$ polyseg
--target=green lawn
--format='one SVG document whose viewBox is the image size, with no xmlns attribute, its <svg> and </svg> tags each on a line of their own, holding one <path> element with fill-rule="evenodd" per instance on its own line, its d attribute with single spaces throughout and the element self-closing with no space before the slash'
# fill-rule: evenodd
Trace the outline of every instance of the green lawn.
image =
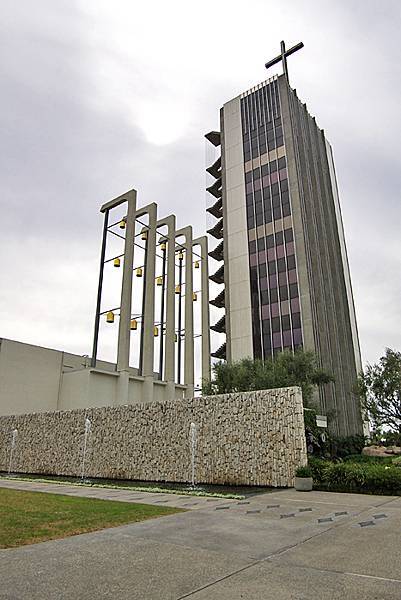
<svg viewBox="0 0 401 600">
<path fill-rule="evenodd" d="M 87 498 L 74 497 L 38 492 L 30 492 L 0 488 L 0 548 L 8 548 L 60 538 L 128 523 L 135 522 L 183 511 L 176 508 L 164 507 Z"/>
</svg>

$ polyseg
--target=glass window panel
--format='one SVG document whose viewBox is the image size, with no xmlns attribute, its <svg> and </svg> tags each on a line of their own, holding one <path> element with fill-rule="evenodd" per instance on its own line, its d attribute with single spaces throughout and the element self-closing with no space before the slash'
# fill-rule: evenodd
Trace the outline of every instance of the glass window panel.
<svg viewBox="0 0 401 600">
<path fill-rule="evenodd" d="M 275 248 L 269 248 L 267 252 L 267 255 L 268 261 L 276 259 L 275 258 Z"/>
<path fill-rule="evenodd" d="M 286 315 L 289 314 L 290 310 L 289 301 L 287 300 L 281 302 L 281 313 L 282 315 Z"/>
<path fill-rule="evenodd" d="M 277 288 L 277 278 L 276 274 L 274 274 L 269 276 L 269 288 Z"/>
<path fill-rule="evenodd" d="M 257 255 L 255 254 L 251 254 L 250 257 L 250 265 L 252 266 L 256 266 L 257 264 Z"/>
<path fill-rule="evenodd" d="M 258 260 L 259 264 L 265 263 L 266 261 L 266 255 L 265 251 L 260 251 L 257 256 L 258 256 Z"/>
<path fill-rule="evenodd" d="M 273 333 L 273 345 L 275 349 L 281 349 L 281 333 Z"/>
<path fill-rule="evenodd" d="M 296 297 L 298 297 L 298 287 L 296 283 L 294 283 L 289 285 L 290 297 L 292 299 Z"/>
<path fill-rule="evenodd" d="M 293 298 L 295 299 L 291 299 L 291 310 L 294 314 L 295 313 L 300 311 L 300 307 L 299 298 Z"/>
<path fill-rule="evenodd" d="M 286 229 L 285 228 L 284 235 L 285 241 L 288 242 L 293 241 L 293 230 L 290 228 Z"/>
<path fill-rule="evenodd" d="M 271 303 L 279 301 L 278 300 L 278 290 L 275 288 L 270 290 L 270 299 Z"/>
<path fill-rule="evenodd" d="M 273 214 L 274 220 L 277 220 L 281 218 L 282 217 L 281 206 L 276 206 L 278 207 L 273 207 Z"/>
<path fill-rule="evenodd" d="M 256 252 L 256 242 L 257 241 L 253 240 L 249 242 L 249 252 L 252 253 Z"/>
<path fill-rule="evenodd" d="M 288 179 L 286 179 L 281 182 L 281 189 L 282 193 L 284 191 L 288 191 Z"/>
<path fill-rule="evenodd" d="M 286 244 L 286 249 L 288 257 L 290 255 L 294 255 L 295 253 L 294 242 L 290 242 Z"/>
<path fill-rule="evenodd" d="M 302 327 L 301 326 L 301 318 L 300 313 L 293 313 L 292 316 L 292 325 L 294 329 Z"/>
<path fill-rule="evenodd" d="M 279 332 L 280 330 L 280 318 L 278 317 L 274 317 L 276 318 L 272 318 L 271 322 L 271 326 L 273 333 L 275 332 Z"/>
<path fill-rule="evenodd" d="M 299 327 L 298 329 L 294 329 L 293 332 L 294 345 L 301 345 L 302 343 L 302 331 Z"/>
<path fill-rule="evenodd" d="M 281 258 L 277 260 L 277 269 L 279 272 L 283 272 L 286 271 L 286 263 L 285 258 Z"/>
<path fill-rule="evenodd" d="M 284 249 L 284 245 L 278 245 L 277 247 L 276 245 L 276 250 L 277 258 L 283 258 L 285 254 Z"/>
<path fill-rule="evenodd" d="M 278 173 L 276 172 L 270 174 L 270 180 L 271 184 L 273 184 L 277 182 L 278 180 Z"/>
<path fill-rule="evenodd" d="M 292 346 L 292 338 L 291 331 L 284 331 L 283 334 L 283 344 L 284 348 L 291 348 Z"/>
<path fill-rule="evenodd" d="M 285 284 L 285 286 L 280 286 L 279 290 L 280 296 L 280 300 L 285 301 L 283 300 L 288 300 L 289 296 L 288 288 Z"/>
<path fill-rule="evenodd" d="M 291 215 L 291 211 L 290 204 L 283 204 L 282 209 L 282 213 L 283 217 L 285 217 Z"/>
<path fill-rule="evenodd" d="M 288 272 L 288 280 L 290 284 L 298 283 L 297 282 L 297 274 L 295 269 L 293 269 Z"/>
<path fill-rule="evenodd" d="M 286 168 L 279 170 L 279 177 L 280 181 L 287 179 L 287 172 Z"/>
<path fill-rule="evenodd" d="M 289 331 L 291 327 L 289 315 L 283 315 L 281 319 L 282 323 L 282 330 L 285 331 Z"/>
<path fill-rule="evenodd" d="M 265 277 L 267 275 L 267 271 L 266 264 L 260 264 L 259 271 L 259 276 L 261 277 Z"/>
<path fill-rule="evenodd" d="M 258 251 L 264 250 L 265 248 L 265 238 L 263 237 L 257 239 L 257 247 Z"/>
<path fill-rule="evenodd" d="M 260 288 L 260 290 L 267 290 L 268 288 L 268 282 L 267 278 L 261 278 L 259 282 Z"/>
<path fill-rule="evenodd" d="M 268 266 L 269 274 L 275 274 L 277 271 L 276 261 L 274 260 L 268 262 Z"/>
<path fill-rule="evenodd" d="M 270 321 L 268 316 L 267 318 L 262 321 L 262 328 L 263 334 L 270 334 Z"/>
<path fill-rule="evenodd" d="M 279 305 L 278 303 L 274 303 L 270 305 L 271 311 L 272 318 L 273 317 L 278 317 L 279 315 Z"/>
<path fill-rule="evenodd" d="M 279 273 L 279 286 L 286 285 L 287 281 L 287 273 L 284 271 Z"/>
<path fill-rule="evenodd" d="M 295 256 L 293 255 L 287 257 L 287 264 L 288 270 L 296 269 L 295 268 L 296 264 L 295 260 Z"/>
<path fill-rule="evenodd" d="M 262 317 L 262 319 L 269 319 L 270 317 L 269 305 L 262 305 L 261 311 Z"/>
</svg>

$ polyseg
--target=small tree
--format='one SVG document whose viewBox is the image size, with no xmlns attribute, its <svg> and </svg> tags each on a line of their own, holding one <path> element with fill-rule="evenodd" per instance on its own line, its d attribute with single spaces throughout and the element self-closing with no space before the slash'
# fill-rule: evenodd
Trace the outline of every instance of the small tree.
<svg viewBox="0 0 401 600">
<path fill-rule="evenodd" d="M 213 374 L 212 381 L 203 384 L 203 395 L 214 395 L 235 392 L 277 388 L 282 387 L 301 386 L 305 407 L 310 402 L 315 387 L 324 384 L 334 381 L 333 376 L 319 368 L 315 354 L 308 351 L 299 350 L 294 353 L 286 351 L 279 354 L 273 359 L 263 360 L 253 360 L 248 358 L 232 363 L 221 362 L 213 364 Z"/>
<path fill-rule="evenodd" d="M 401 353 L 390 349 L 386 347 L 385 355 L 381 357 L 378 363 L 372 365 L 368 364 L 364 373 L 359 376 L 358 383 L 358 391 L 363 405 L 372 424 L 375 429 L 379 429 L 385 427 L 398 434 L 401 435 Z"/>
</svg>

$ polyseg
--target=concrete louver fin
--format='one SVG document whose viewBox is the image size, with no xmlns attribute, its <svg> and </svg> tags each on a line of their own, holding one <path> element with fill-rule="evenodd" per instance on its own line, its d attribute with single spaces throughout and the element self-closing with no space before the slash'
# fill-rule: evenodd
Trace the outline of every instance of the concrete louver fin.
<svg viewBox="0 0 401 600">
<path fill-rule="evenodd" d="M 222 176 L 221 175 L 221 155 L 211 166 L 206 169 L 207 172 L 216 179 L 217 179 Z"/>
<path fill-rule="evenodd" d="M 219 268 L 215 273 L 209 276 L 209 279 L 214 282 L 218 284 L 220 284 L 224 283 L 224 264 L 219 267 Z"/>
<path fill-rule="evenodd" d="M 205 135 L 205 138 L 216 147 L 220 145 L 221 143 L 221 135 L 219 131 L 211 131 Z"/>
<path fill-rule="evenodd" d="M 206 209 L 207 211 L 208 212 L 218 219 L 222 217 L 222 198 L 219 198 L 213 205 Z"/>
<path fill-rule="evenodd" d="M 225 290 L 223 289 L 214 300 L 210 300 L 210 304 L 218 308 L 224 308 L 225 306 Z"/>
<path fill-rule="evenodd" d="M 209 256 L 215 260 L 220 261 L 224 260 L 224 241 L 221 241 L 210 253 L 209 251 Z"/>
<path fill-rule="evenodd" d="M 225 360 L 226 358 L 226 343 L 223 343 L 214 353 L 210 353 L 212 357 Z"/>
<path fill-rule="evenodd" d="M 215 181 L 212 185 L 205 189 L 208 191 L 208 192 L 217 198 L 221 198 L 222 194 L 222 182 L 221 177 Z"/>
<path fill-rule="evenodd" d="M 225 316 L 224 314 L 219 320 L 219 321 L 210 327 L 212 330 L 218 333 L 226 333 Z"/>
<path fill-rule="evenodd" d="M 223 219 L 221 218 L 215 225 L 215 226 L 208 230 L 207 231 L 209 234 L 217 239 L 222 239 L 223 237 Z"/>
</svg>

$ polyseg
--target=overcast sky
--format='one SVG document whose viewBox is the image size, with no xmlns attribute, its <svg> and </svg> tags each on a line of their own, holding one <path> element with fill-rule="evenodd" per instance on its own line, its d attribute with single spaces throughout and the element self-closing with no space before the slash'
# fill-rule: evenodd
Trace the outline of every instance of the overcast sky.
<svg viewBox="0 0 401 600">
<path fill-rule="evenodd" d="M 289 59 L 290 81 L 333 143 L 364 363 L 377 360 L 386 346 L 401 349 L 401 251 L 400 220 L 401 141 L 400 108 L 401 84 L 399 38 L 401 11 L 399 0 L 305 0 L 189 1 L 85 0 L 1 0 L 0 62 L 1 76 L 0 111 L 1 261 L 0 336 L 82 354 L 90 352 L 96 293 L 102 221 L 98 209 L 103 202 L 135 186 L 140 204 L 158 202 L 161 214 L 177 213 L 180 227 L 192 222 L 197 235 L 205 232 L 205 132 L 218 127 L 220 105 L 267 77 L 263 64 L 278 53 L 281 38 L 290 46 L 302 40 L 306 47 Z"/>
</svg>

